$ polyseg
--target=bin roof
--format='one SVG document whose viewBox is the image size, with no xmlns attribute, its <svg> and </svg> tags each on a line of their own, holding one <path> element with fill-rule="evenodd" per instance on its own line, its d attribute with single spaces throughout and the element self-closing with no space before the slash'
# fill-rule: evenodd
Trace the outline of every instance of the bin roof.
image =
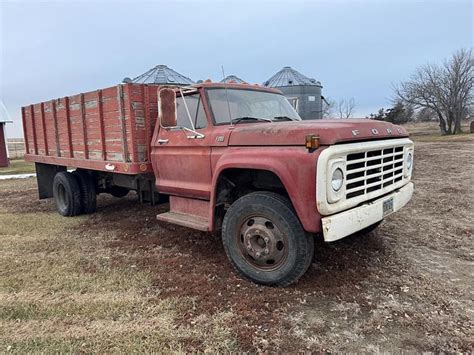
<svg viewBox="0 0 474 355">
<path fill-rule="evenodd" d="M 124 82 L 144 83 L 149 84 L 157 84 L 180 85 L 190 85 L 195 83 L 189 78 L 179 73 L 165 65 L 158 65 L 144 73 L 132 79 L 125 78 Z"/>
<path fill-rule="evenodd" d="M 238 77 L 234 75 L 229 75 L 220 81 L 222 83 L 228 83 L 232 82 L 241 84 L 244 83 L 245 83 L 245 81 Z"/>
<path fill-rule="evenodd" d="M 279 71 L 265 82 L 263 84 L 264 86 L 271 87 L 296 86 L 310 85 L 321 86 L 321 83 L 312 78 L 307 77 L 289 66 L 285 66 Z"/>
</svg>

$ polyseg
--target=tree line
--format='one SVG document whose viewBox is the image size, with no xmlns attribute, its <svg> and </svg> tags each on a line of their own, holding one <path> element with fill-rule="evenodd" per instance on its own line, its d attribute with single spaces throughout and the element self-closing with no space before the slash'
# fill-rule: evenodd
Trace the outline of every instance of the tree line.
<svg viewBox="0 0 474 355">
<path fill-rule="evenodd" d="M 372 114 L 370 118 L 388 121 L 399 124 L 411 121 L 427 121 L 435 119 L 439 122 L 440 132 L 444 135 L 461 133 L 461 121 L 472 117 L 473 112 L 474 62 L 472 49 L 460 49 L 441 64 L 428 63 L 416 69 L 409 79 L 394 86 L 395 102 L 393 107 L 387 110 L 380 109 L 377 114 Z"/>
<path fill-rule="evenodd" d="M 370 114 L 367 118 L 386 121 L 396 124 L 411 122 L 438 121 L 440 129 L 442 135 L 461 133 L 461 121 L 474 117 L 474 102 L 473 95 L 474 81 L 473 77 L 474 71 L 474 61 L 472 49 L 460 49 L 442 63 L 438 64 L 428 63 L 416 69 L 409 79 L 393 86 L 394 93 L 392 107 L 387 109 L 381 108 L 375 113 Z M 354 98 L 349 100 L 342 100 L 338 102 L 324 99 L 326 105 L 323 112 L 323 117 L 351 118 L 354 112 L 355 106 Z"/>
</svg>

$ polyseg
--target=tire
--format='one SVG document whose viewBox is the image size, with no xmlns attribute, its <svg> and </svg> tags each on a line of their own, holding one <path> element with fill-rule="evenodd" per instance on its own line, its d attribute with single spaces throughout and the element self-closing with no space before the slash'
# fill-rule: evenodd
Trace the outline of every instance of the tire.
<svg viewBox="0 0 474 355">
<path fill-rule="evenodd" d="M 254 192 L 240 198 L 234 202 L 225 214 L 222 229 L 222 238 L 225 251 L 235 269 L 242 277 L 259 284 L 284 287 L 296 282 L 307 270 L 312 260 L 314 252 L 314 237 L 304 231 L 288 199 L 280 195 L 270 192 Z"/>
<path fill-rule="evenodd" d="M 70 173 L 66 171 L 61 171 L 56 174 L 53 181 L 53 195 L 58 213 L 67 217 L 80 215 L 82 211 L 81 204 L 81 192 L 76 178 Z"/>
<path fill-rule="evenodd" d="M 125 197 L 128 194 L 130 190 L 127 188 L 119 186 L 111 186 L 108 190 L 107 192 L 111 194 L 113 196 L 119 198 Z"/>
<path fill-rule="evenodd" d="M 76 170 L 72 173 L 76 179 L 78 183 L 81 194 L 81 202 L 82 212 L 85 214 L 90 214 L 96 212 L 97 207 L 97 195 L 96 191 L 95 184 L 90 174 L 83 170 Z"/>
</svg>

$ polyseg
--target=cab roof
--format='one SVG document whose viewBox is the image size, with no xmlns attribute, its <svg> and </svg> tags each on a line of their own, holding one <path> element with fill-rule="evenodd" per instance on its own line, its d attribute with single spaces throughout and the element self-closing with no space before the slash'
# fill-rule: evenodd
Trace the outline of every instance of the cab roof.
<svg viewBox="0 0 474 355">
<path fill-rule="evenodd" d="M 236 83 L 229 83 L 215 82 L 205 81 L 205 82 L 194 84 L 189 87 L 199 88 L 216 88 L 239 89 L 243 89 L 259 91 L 281 94 L 283 93 L 280 90 L 272 88 L 265 87 L 258 84 Z"/>
</svg>

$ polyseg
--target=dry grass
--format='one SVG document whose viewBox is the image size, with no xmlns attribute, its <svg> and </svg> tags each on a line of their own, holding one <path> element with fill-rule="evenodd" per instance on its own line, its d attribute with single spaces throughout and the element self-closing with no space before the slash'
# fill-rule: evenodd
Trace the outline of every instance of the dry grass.
<svg viewBox="0 0 474 355">
<path fill-rule="evenodd" d="M 10 167 L 0 168 L 0 175 L 22 174 L 23 173 L 35 173 L 35 167 L 34 163 L 23 161 L 25 160 L 11 160 L 10 163 Z"/>
<path fill-rule="evenodd" d="M 463 133 L 455 135 L 449 136 L 442 136 L 440 133 L 439 122 L 431 122 L 409 123 L 403 125 L 409 132 L 412 137 L 414 137 L 418 141 L 455 141 L 466 135 L 469 135 L 470 129 L 470 121 L 462 121 L 461 126 Z"/>
<path fill-rule="evenodd" d="M 210 316 L 202 315 L 191 326 L 180 323 L 181 316 L 194 308 L 194 301 L 189 298 L 161 298 L 159 289 L 152 286 L 150 273 L 127 264 L 114 265 L 115 252 L 105 246 L 114 236 L 106 233 L 76 234 L 76 229 L 86 218 L 63 218 L 55 213 L 22 213 L 10 212 L 3 199 L 0 211 L 0 351 L 29 352 L 121 352 L 163 350 L 178 351 L 192 348 L 195 344 L 199 350 L 213 351 L 236 350 L 236 344 L 226 325 L 232 312 L 218 312 Z"/>
</svg>

